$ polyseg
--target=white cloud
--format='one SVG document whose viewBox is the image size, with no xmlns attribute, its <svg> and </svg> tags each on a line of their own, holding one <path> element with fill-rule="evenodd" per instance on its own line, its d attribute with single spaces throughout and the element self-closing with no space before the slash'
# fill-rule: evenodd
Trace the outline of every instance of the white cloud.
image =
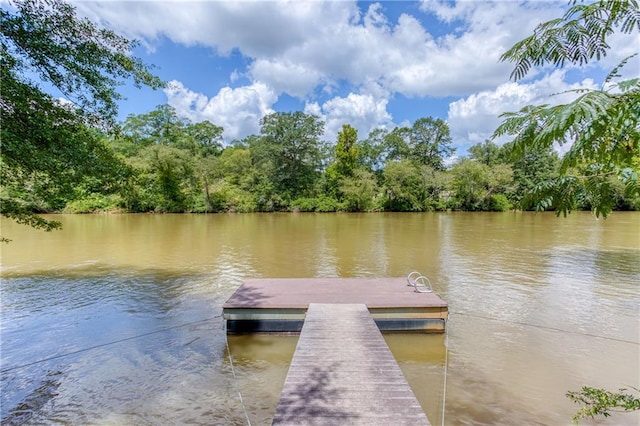
<svg viewBox="0 0 640 426">
<path fill-rule="evenodd" d="M 471 0 L 459 0 L 454 3 L 448 1 L 432 0 L 423 0 L 420 9 L 428 13 L 432 13 L 444 22 L 452 23 L 457 22 L 463 24 L 466 34 L 480 34 L 485 31 L 495 34 L 491 27 L 508 32 L 507 38 L 508 42 L 502 46 L 500 53 L 503 52 L 515 42 L 531 34 L 533 29 L 540 23 L 553 19 L 561 17 L 567 9 L 567 2 L 562 0 L 532 1 L 514 1 L 482 2 Z M 599 67 L 608 72 L 623 59 L 637 52 L 640 45 L 640 36 L 636 34 L 624 34 L 617 32 L 608 37 L 608 43 L 611 47 L 607 55 L 599 60 L 593 60 L 588 67 Z M 640 74 L 640 60 L 630 62 L 630 67 L 624 70 L 624 75 L 633 76 Z M 538 70 L 532 70 L 529 76 L 535 75 Z M 552 70 L 553 66 L 546 66 L 546 71 Z M 567 64 L 565 68 L 573 68 L 573 64 Z"/>
<path fill-rule="evenodd" d="M 165 90 L 168 100 L 168 104 L 175 108 L 178 115 L 186 117 L 195 122 L 208 120 L 224 128 L 224 139 L 228 142 L 234 139 L 239 139 L 259 132 L 259 121 L 263 116 L 275 112 L 271 107 L 277 100 L 277 96 L 272 90 L 262 83 L 255 83 L 251 85 L 236 88 L 224 87 L 214 96 L 210 98 L 203 94 L 194 92 L 186 88 L 179 81 L 171 81 Z"/>
<path fill-rule="evenodd" d="M 162 36 L 187 46 L 198 45 L 209 46 L 222 55 L 236 49 L 251 60 L 246 71 L 255 80 L 268 85 L 275 91 L 303 98 L 314 89 L 334 88 L 344 81 L 357 90 L 365 82 L 376 81 L 390 92 L 399 92 L 407 96 L 460 96 L 494 87 L 507 78 L 511 66 L 497 62 L 499 55 L 515 41 L 528 34 L 541 19 L 557 16 L 557 10 L 538 3 L 461 1 L 451 7 L 444 3 L 424 3 L 422 9 L 428 13 L 413 16 L 403 13 L 395 23 L 386 18 L 384 4 L 373 3 L 363 12 L 352 1 L 187 2 L 82 2 L 77 4 L 81 12 L 131 37 L 139 38 L 152 48 Z M 434 37 L 427 25 L 439 26 L 433 20 L 434 16 L 445 21 L 453 19 L 460 20 L 464 32 Z M 431 21 L 419 21 L 426 17 L 431 17 Z"/>
<path fill-rule="evenodd" d="M 254 72 L 255 77 L 296 97 L 300 92 L 298 85 L 303 73 L 308 76 L 305 80 L 307 87 L 313 84 L 321 86 L 342 80 L 357 88 L 366 82 L 375 81 L 388 91 L 401 93 L 407 96 L 440 96 L 463 95 L 491 87 L 507 79 L 511 65 L 498 63 L 499 55 L 518 37 L 534 26 L 533 21 L 518 14 L 517 3 L 510 7 L 493 8 L 494 15 L 484 12 L 493 19 L 484 26 L 477 25 L 463 35 L 451 35 L 435 38 L 416 17 L 403 13 L 394 24 L 381 14 L 381 6 L 373 3 L 359 21 L 354 20 L 329 22 L 326 31 L 313 34 L 301 43 L 293 45 L 277 56 L 256 60 L 256 71 L 261 64 L 260 73 Z M 488 7 L 483 2 L 481 7 L 476 7 L 477 13 Z M 262 67 L 263 62 L 268 62 L 269 69 Z"/>
<path fill-rule="evenodd" d="M 361 138 L 376 126 L 393 124 L 386 104 L 397 92 L 408 97 L 463 97 L 449 106 L 449 121 L 454 139 L 464 144 L 480 142 L 489 137 L 499 122 L 498 115 L 503 112 L 517 110 L 526 104 L 540 102 L 544 97 L 574 87 L 591 87 L 595 84 L 587 79 L 573 85 L 566 83 L 565 73 L 534 69 L 525 81 L 506 84 L 513 65 L 499 62 L 499 56 L 517 41 L 529 35 L 538 23 L 561 16 L 567 7 L 566 0 L 550 1 L 423 1 L 418 9 L 409 8 L 395 20 L 388 17 L 385 3 L 373 3 L 360 10 L 356 1 L 286 1 L 116 2 L 80 2 L 75 4 L 82 13 L 127 36 L 141 39 L 151 49 L 165 37 L 179 44 L 205 46 L 222 56 L 237 50 L 243 57 L 229 78 L 233 84 L 249 79 L 250 85 L 235 88 L 227 87 L 214 94 L 196 93 L 180 85 L 166 90 L 169 101 L 181 113 L 195 120 L 208 119 L 225 127 L 225 138 L 237 138 L 257 131 L 259 118 L 270 111 L 280 94 L 285 93 L 303 100 L 306 112 L 320 115 L 326 122 L 326 137 L 333 142 L 342 124 L 349 123 L 358 129 Z M 610 40 L 612 48 L 606 59 L 592 67 L 603 67 L 608 71 L 624 57 L 637 51 L 638 38 L 615 35 Z M 638 75 L 640 61 L 635 60 L 625 72 Z M 559 103 L 563 97 L 557 96 L 546 100 Z"/>
<path fill-rule="evenodd" d="M 596 89 L 597 85 L 590 78 L 578 83 L 569 84 L 564 79 L 566 73 L 562 71 L 555 71 L 538 80 L 526 83 L 517 83 L 511 82 L 500 85 L 494 90 L 483 91 L 458 100 L 449 104 L 448 121 L 455 144 L 465 148 L 471 145 L 482 142 L 490 137 L 501 121 L 499 115 L 505 112 L 516 111 L 527 105 L 537 105 L 545 103 L 553 105 L 569 102 L 576 98 L 578 94 L 566 91 L 577 89 Z"/>
<path fill-rule="evenodd" d="M 231 83 L 235 83 L 237 81 L 242 77 L 243 77 L 243 74 L 237 71 L 239 70 L 236 69 L 230 74 L 229 79 Z"/>
<path fill-rule="evenodd" d="M 250 73 L 254 80 L 266 82 L 278 93 L 286 92 L 290 95 L 302 98 L 311 93 L 317 85 L 322 80 L 322 74 L 313 68 L 306 68 L 304 64 L 270 60 L 266 59 L 257 59 L 250 67 Z"/>
<path fill-rule="evenodd" d="M 321 117 L 325 123 L 325 130 L 324 139 L 333 142 L 337 140 L 337 133 L 342 129 L 342 125 L 349 124 L 358 130 L 358 135 L 359 139 L 363 139 L 375 128 L 385 124 L 392 125 L 392 116 L 387 112 L 386 108 L 388 100 L 375 97 L 369 94 L 358 94 L 350 93 L 345 97 L 335 97 L 325 102 L 320 106 L 317 102 L 309 103 L 305 106 L 305 113 L 316 115 Z"/>
<path fill-rule="evenodd" d="M 115 2 L 83 1 L 75 5 L 81 13 L 93 20 L 128 36 L 146 41 L 150 48 L 162 36 L 187 46 L 202 45 L 215 48 L 222 56 L 237 48 L 250 57 L 268 57 L 277 55 L 319 33 L 331 22 L 345 22 L 357 15 L 357 8 L 353 2 L 329 2 L 283 0 L 279 1 L 207 1 L 194 2 L 166 1 L 119 1 Z"/>
</svg>

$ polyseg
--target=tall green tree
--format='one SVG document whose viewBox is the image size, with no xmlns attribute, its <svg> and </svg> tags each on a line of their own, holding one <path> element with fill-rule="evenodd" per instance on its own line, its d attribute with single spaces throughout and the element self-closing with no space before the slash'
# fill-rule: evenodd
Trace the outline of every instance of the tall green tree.
<svg viewBox="0 0 640 426">
<path fill-rule="evenodd" d="M 258 207 L 257 200 L 267 201 L 263 193 L 261 197 L 257 197 L 251 192 L 261 186 L 261 181 L 266 179 L 261 175 L 260 171 L 252 162 L 252 154 L 248 147 L 239 143 L 234 146 L 226 147 L 216 159 L 215 164 L 211 171 L 211 188 L 207 187 L 206 196 L 212 211 L 220 211 L 231 210 L 241 212 L 255 211 Z"/>
<path fill-rule="evenodd" d="M 278 192 L 291 200 L 308 195 L 312 192 L 315 182 L 319 178 L 323 160 L 320 137 L 323 132 L 324 124 L 318 117 L 298 111 L 291 113 L 275 113 L 267 115 L 261 119 L 261 137 L 255 140 L 252 149 L 256 151 L 260 160 L 268 163 L 269 178 Z"/>
<path fill-rule="evenodd" d="M 507 143 L 502 147 L 500 155 L 504 162 L 510 164 L 513 171 L 513 190 L 508 196 L 516 208 L 523 210 L 536 210 L 554 208 L 552 200 L 538 195 L 536 191 L 547 182 L 553 182 L 557 180 L 560 160 L 558 155 L 553 147 L 532 147 L 523 152 L 519 152 L 514 156 L 513 151 L 513 143 Z"/>
<path fill-rule="evenodd" d="M 378 186 L 375 177 L 372 172 L 362 169 L 355 169 L 352 175 L 344 178 L 340 182 L 340 191 L 343 198 L 344 208 L 348 211 L 358 212 L 371 210 L 374 206 L 374 201 L 378 191 Z"/>
<path fill-rule="evenodd" d="M 428 165 L 423 165 L 419 167 L 422 183 L 423 190 L 422 201 L 425 211 L 442 210 L 446 208 L 444 200 L 448 194 L 447 191 L 451 177 L 451 173 L 447 170 L 437 170 Z"/>
<path fill-rule="evenodd" d="M 275 164 L 272 157 L 272 153 L 262 136 L 258 135 L 250 135 L 241 140 L 237 140 L 232 143 L 234 149 L 241 149 L 246 150 L 248 157 L 248 163 L 250 167 L 245 169 L 243 181 L 247 186 L 245 189 L 251 192 L 255 201 L 257 210 L 264 212 L 278 211 L 288 208 L 287 202 L 283 199 L 282 194 L 277 191 L 276 186 L 272 179 L 275 173 Z M 228 149 L 223 152 L 223 157 Z"/>
<path fill-rule="evenodd" d="M 0 177 L 3 188 L 6 184 L 21 185 L 28 191 L 34 181 L 46 181 L 50 187 L 62 188 L 71 186 L 88 175 L 99 177 L 106 172 L 112 171 L 117 175 L 123 168 L 103 143 L 103 139 L 89 128 L 110 129 L 115 123 L 118 102 L 121 98 L 116 88 L 128 79 L 138 86 L 145 85 L 157 88 L 163 84 L 139 59 L 130 54 L 137 44 L 108 30 L 100 29 L 87 19 L 78 18 L 72 6 L 60 0 L 14 0 L 0 9 L 0 85 L 0 109 L 2 149 L 0 153 Z M 0 213 L 21 223 L 48 230 L 59 227 L 58 223 L 46 220 L 32 213 L 24 203 L 28 194 L 18 197 L 3 190 L 0 196 Z M 47 88 L 54 86 L 64 101 L 56 99 Z M 42 193 L 43 197 L 56 196 Z"/>
<path fill-rule="evenodd" d="M 342 129 L 338 134 L 338 140 L 334 150 L 336 171 L 340 176 L 352 176 L 357 164 L 358 146 L 357 147 L 358 137 L 357 130 L 348 124 L 344 124 Z"/>
<path fill-rule="evenodd" d="M 151 145 L 165 145 L 188 150 L 192 155 L 205 157 L 211 155 L 218 156 L 223 148 L 222 134 L 224 129 L 206 120 L 201 122 L 194 123 L 187 119 L 179 116 L 173 107 L 167 104 L 161 104 L 148 113 L 129 115 L 125 120 L 115 142 L 115 146 L 125 154 L 129 156 L 135 155 L 136 149 L 141 149 Z"/>
<path fill-rule="evenodd" d="M 160 212 L 172 212 L 176 213 L 188 211 L 190 206 L 188 200 L 190 193 L 187 189 L 194 174 L 194 165 L 186 151 L 173 147 L 161 145 L 152 145 L 143 151 L 141 157 L 145 159 L 145 163 L 154 177 L 152 181 L 152 186 L 157 197 L 154 204 L 154 210 Z"/>
<path fill-rule="evenodd" d="M 253 167 L 251 155 L 251 151 L 247 147 L 237 146 L 232 146 L 224 149 L 219 158 L 217 169 L 218 173 L 216 177 L 223 178 L 232 184 L 246 190 L 251 188 L 252 183 L 252 171 Z"/>
<path fill-rule="evenodd" d="M 610 177 L 614 176 L 623 182 L 629 197 L 639 194 L 638 175 L 640 171 L 640 77 L 621 79 L 621 71 L 630 59 L 637 61 L 638 52 L 624 60 L 609 73 L 599 90 L 575 90 L 577 98 L 572 102 L 555 106 L 527 106 L 519 111 L 502 114 L 504 121 L 494 133 L 493 138 L 505 135 L 513 136 L 514 149 L 522 155 L 533 149 L 545 149 L 557 144 L 569 147 L 561 162 L 560 177 L 541 183 L 536 192 L 550 206 L 565 214 L 576 206 L 578 196 L 586 196 L 593 200 L 592 207 L 596 215 L 607 215 L 615 205 Z M 524 78 L 532 67 L 550 64 L 560 68 L 568 64 L 582 66 L 605 56 L 610 48 L 608 40 L 615 33 L 631 34 L 640 32 L 640 12 L 637 0 L 601 0 L 591 3 L 573 2 L 562 17 L 538 25 L 533 34 L 519 42 L 502 55 L 501 59 L 516 64 L 511 76 L 515 81 Z"/>
<path fill-rule="evenodd" d="M 342 179 L 353 176 L 357 166 L 358 158 L 358 139 L 357 130 L 348 124 L 344 124 L 342 130 L 338 134 L 337 142 L 333 151 L 333 160 L 326 169 L 325 173 L 327 184 L 327 190 L 331 195 L 336 196 L 340 192 L 338 188 Z"/>
<path fill-rule="evenodd" d="M 429 166 L 437 170 L 444 170 L 444 160 L 449 157 L 455 152 L 455 148 L 451 147 L 452 141 L 448 124 L 442 119 L 435 119 L 431 117 L 425 117 L 415 121 L 409 132 L 409 147 L 411 152 L 411 156 L 417 163 Z"/>
<path fill-rule="evenodd" d="M 122 130 L 112 142 L 115 149 L 128 158 L 128 162 L 136 172 L 127 193 L 134 198 L 139 194 L 156 191 L 147 201 L 140 203 L 138 209 L 175 212 L 186 211 L 208 212 L 214 210 L 210 188 L 214 180 L 215 168 L 219 165 L 215 159 L 222 151 L 222 138 L 223 128 L 207 121 L 196 123 L 178 116 L 174 108 L 165 104 L 148 113 L 128 116 L 122 126 Z"/>
<path fill-rule="evenodd" d="M 388 162 L 383 171 L 385 200 L 384 201 L 384 209 L 390 211 L 424 211 L 423 199 L 425 190 L 419 166 L 407 159 L 404 160 Z"/>
<path fill-rule="evenodd" d="M 408 158 L 409 154 L 408 137 L 409 129 L 404 127 L 397 127 L 390 131 L 384 128 L 375 129 L 369 133 L 366 139 L 359 143 L 358 152 L 358 162 L 360 166 L 364 167 L 368 170 L 380 173 L 388 162 L 397 161 Z"/>
<path fill-rule="evenodd" d="M 224 147 L 223 140 L 223 128 L 206 120 L 198 123 L 189 123 L 185 128 L 185 137 L 183 141 L 179 146 L 190 150 L 193 155 L 197 155 L 202 157 L 217 156 L 221 154 Z"/>
<path fill-rule="evenodd" d="M 482 143 L 479 143 L 472 146 L 468 149 L 469 155 L 470 153 L 470 158 L 487 165 L 492 166 L 499 163 L 503 160 L 501 152 L 501 148 L 491 140 L 486 140 Z"/>
<path fill-rule="evenodd" d="M 506 210 L 510 207 L 505 194 L 509 190 L 509 186 L 512 182 L 512 171 L 510 166 L 505 164 L 499 164 L 492 167 L 472 159 L 465 158 L 455 164 L 451 171 L 452 177 L 450 185 L 453 192 L 454 208 L 467 211 L 501 211 Z"/>
<path fill-rule="evenodd" d="M 358 151 L 358 164 L 365 169 L 371 171 L 381 171 L 384 165 L 383 152 L 383 138 L 388 132 L 386 129 L 378 128 L 371 131 L 367 137 L 367 138 L 359 142 Z"/>
<path fill-rule="evenodd" d="M 122 125 L 122 130 L 118 136 L 122 138 L 135 148 L 141 149 L 153 145 L 176 146 L 181 138 L 184 136 L 183 131 L 187 123 L 178 116 L 174 108 L 167 104 L 160 104 L 152 111 L 142 114 L 132 114 L 127 117 Z M 135 154 L 132 151 L 130 155 Z"/>
</svg>

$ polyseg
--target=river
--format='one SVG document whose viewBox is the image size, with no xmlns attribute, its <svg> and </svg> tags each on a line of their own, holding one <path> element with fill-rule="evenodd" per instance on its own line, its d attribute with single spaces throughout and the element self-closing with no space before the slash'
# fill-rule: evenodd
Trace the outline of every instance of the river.
<svg viewBox="0 0 640 426">
<path fill-rule="evenodd" d="M 63 223 L 63 230 L 45 233 L 2 219 L 0 235 L 14 240 L 1 246 L 1 418 L 3 424 L 194 424 L 219 425 L 270 424 L 297 340 L 296 336 L 230 336 L 227 341 L 220 307 L 246 277 L 370 277 L 403 276 L 416 269 L 430 278 L 435 290 L 449 303 L 450 318 L 446 335 L 386 334 L 385 338 L 432 423 L 446 425 L 523 424 L 566 425 L 577 408 L 564 394 L 586 385 L 605 388 L 640 387 L 640 213 L 615 213 L 605 220 L 597 220 L 589 213 L 574 213 L 563 219 L 549 213 L 295 214 L 153 215 L 69 215 L 49 216 Z M 638 412 L 616 415 L 600 424 L 640 424 Z"/>
</svg>

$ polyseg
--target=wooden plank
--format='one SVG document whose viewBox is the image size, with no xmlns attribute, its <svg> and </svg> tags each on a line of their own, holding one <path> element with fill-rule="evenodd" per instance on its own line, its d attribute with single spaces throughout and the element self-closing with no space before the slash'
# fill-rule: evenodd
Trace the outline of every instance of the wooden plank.
<svg viewBox="0 0 640 426">
<path fill-rule="evenodd" d="M 446 312 L 447 303 L 434 293 L 416 293 L 412 287 L 407 285 L 406 278 L 291 278 L 287 279 L 247 279 L 236 291 L 222 307 L 226 309 L 253 308 L 296 309 L 306 309 L 309 303 L 321 303 L 364 304 L 370 309 L 395 308 L 399 307 L 410 308 L 433 308 L 435 312 L 440 312 L 442 307 Z"/>
<path fill-rule="evenodd" d="M 308 311 L 273 421 L 274 425 L 428 425 L 429 421 L 403 375 L 397 363 L 364 304 L 322 304 L 310 303 Z"/>
</svg>

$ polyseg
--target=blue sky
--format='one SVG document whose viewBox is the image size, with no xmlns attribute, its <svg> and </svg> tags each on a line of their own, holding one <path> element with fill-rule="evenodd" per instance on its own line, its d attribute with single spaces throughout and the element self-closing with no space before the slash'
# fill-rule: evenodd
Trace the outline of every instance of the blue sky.
<svg viewBox="0 0 640 426">
<path fill-rule="evenodd" d="M 567 7 L 567 1 L 427 1 L 363 2 L 315 1 L 208 1 L 189 2 L 167 1 L 141 1 L 76 2 L 79 12 L 102 25 L 142 43 L 134 53 L 156 67 L 155 72 L 170 85 L 162 91 L 122 89 L 128 100 L 121 105 L 121 115 L 149 112 L 158 104 L 169 103 L 181 115 L 195 121 L 207 120 L 224 127 L 226 142 L 259 132 L 259 119 L 270 112 L 299 110 L 318 115 L 325 121 L 325 140 L 334 141 L 342 124 L 348 123 L 357 128 L 361 139 L 376 128 L 411 124 L 417 118 L 430 116 L 447 120 L 459 154 L 463 154 L 469 146 L 487 139 L 499 123 L 499 113 L 517 110 L 527 104 L 567 102 L 573 94 L 552 95 L 572 89 L 599 87 L 605 74 L 623 58 L 638 50 L 638 36 L 616 36 L 611 39 L 611 53 L 603 60 L 584 69 L 557 70 L 550 67 L 534 70 L 520 82 L 508 81 L 512 65 L 499 62 L 498 57 L 515 42 L 529 35 L 538 23 L 560 16 Z M 638 66 L 635 62 L 625 72 L 638 74 Z"/>
</svg>

